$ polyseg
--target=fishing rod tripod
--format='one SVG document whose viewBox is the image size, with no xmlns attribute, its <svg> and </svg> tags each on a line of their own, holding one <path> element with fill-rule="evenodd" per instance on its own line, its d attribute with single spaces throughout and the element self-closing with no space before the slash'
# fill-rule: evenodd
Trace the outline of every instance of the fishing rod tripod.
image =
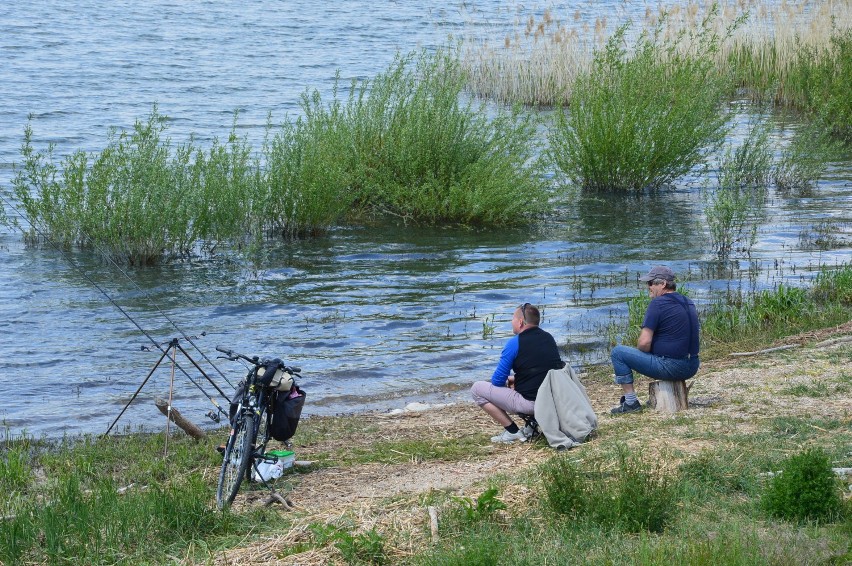
<svg viewBox="0 0 852 566">
<path fill-rule="evenodd" d="M 203 392 L 201 388 L 177 362 L 177 352 L 182 353 L 186 358 L 217 391 L 225 399 L 231 400 L 207 374 L 184 348 L 180 343 L 181 338 L 172 338 L 171 340 L 157 345 L 162 354 L 130 399 L 106 431 L 103 436 L 107 436 L 121 417 L 137 397 L 153 374 L 161 365 L 165 358 L 169 357 L 171 364 L 171 375 L 169 391 L 169 396 L 166 415 L 167 419 L 167 439 L 169 423 L 172 419 L 172 396 L 174 385 L 175 370 L 179 369 Z M 218 412 L 208 411 L 207 416 L 217 423 L 220 421 L 220 414 L 227 414 L 213 398 L 207 395 L 208 399 L 212 402 Z M 144 344 L 141 350 L 149 350 Z"/>
</svg>

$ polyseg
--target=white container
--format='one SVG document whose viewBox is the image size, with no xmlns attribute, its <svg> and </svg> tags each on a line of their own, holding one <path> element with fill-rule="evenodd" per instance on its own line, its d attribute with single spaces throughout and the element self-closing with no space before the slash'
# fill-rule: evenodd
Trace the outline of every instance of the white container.
<svg viewBox="0 0 852 566">
<path fill-rule="evenodd" d="M 257 469 L 252 467 L 251 479 L 255 482 L 270 481 L 278 478 L 282 476 L 285 469 L 292 467 L 295 460 L 295 454 L 291 452 L 283 456 L 277 456 L 276 461 L 262 461 L 257 464 Z"/>
</svg>

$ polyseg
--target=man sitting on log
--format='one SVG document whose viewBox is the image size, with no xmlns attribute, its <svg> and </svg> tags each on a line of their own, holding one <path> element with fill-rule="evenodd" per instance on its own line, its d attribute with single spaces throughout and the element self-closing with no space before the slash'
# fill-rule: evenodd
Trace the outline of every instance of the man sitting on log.
<svg viewBox="0 0 852 566">
<path fill-rule="evenodd" d="M 655 266 L 639 280 L 647 283 L 651 301 L 646 312 L 636 348 L 620 345 L 616 346 L 611 353 L 615 382 L 621 385 L 624 393 L 618 406 L 610 410 L 613 415 L 641 411 L 642 406 L 637 397 L 633 384 L 633 371 L 655 379 L 669 381 L 683 381 L 695 375 L 699 367 L 699 327 L 697 310 L 693 302 L 676 291 L 675 275 L 669 267 Z"/>
</svg>

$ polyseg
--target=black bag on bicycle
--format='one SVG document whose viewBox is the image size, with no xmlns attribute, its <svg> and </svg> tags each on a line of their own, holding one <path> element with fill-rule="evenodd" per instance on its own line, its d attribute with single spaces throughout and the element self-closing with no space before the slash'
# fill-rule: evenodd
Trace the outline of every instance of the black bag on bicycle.
<svg viewBox="0 0 852 566">
<path fill-rule="evenodd" d="M 275 391 L 272 407 L 271 435 L 275 439 L 282 442 L 289 440 L 295 433 L 299 421 L 306 397 L 305 392 L 295 385 L 294 385 L 290 391 Z"/>
</svg>

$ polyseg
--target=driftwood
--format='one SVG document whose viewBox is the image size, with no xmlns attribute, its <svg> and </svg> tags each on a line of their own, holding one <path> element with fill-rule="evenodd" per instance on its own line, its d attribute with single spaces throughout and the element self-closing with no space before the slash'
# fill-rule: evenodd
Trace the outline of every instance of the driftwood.
<svg viewBox="0 0 852 566">
<path fill-rule="evenodd" d="M 272 492 L 270 496 L 264 501 L 263 505 L 267 507 L 277 502 L 280 503 L 288 510 L 292 509 L 294 506 L 292 502 L 287 498 L 281 495 L 277 492 Z"/>
<path fill-rule="evenodd" d="M 169 407 L 168 402 L 158 397 L 155 401 L 157 408 L 173 422 L 190 436 L 197 440 L 205 439 L 206 435 L 200 428 L 190 421 L 183 417 L 177 409 L 173 405 L 169 411 Z"/>
<path fill-rule="evenodd" d="M 684 381 L 653 381 L 649 383 L 649 395 L 648 406 L 661 412 L 674 413 L 688 408 L 688 392 L 689 388 Z"/>
<path fill-rule="evenodd" d="M 825 340 L 818 343 L 813 346 L 819 348 L 835 345 L 836 344 L 848 342 L 852 341 L 852 336 L 845 336 L 841 337 Z"/>
<path fill-rule="evenodd" d="M 786 345 L 764 349 L 756 351 L 748 352 L 740 352 L 730 353 L 729 356 L 734 357 L 742 357 L 749 356 L 758 355 L 771 352 L 796 348 L 800 346 L 799 344 L 789 344 L 791 345 Z"/>
<path fill-rule="evenodd" d="M 430 524 L 431 536 L 432 542 L 436 542 L 439 540 L 438 519 L 437 509 L 433 506 L 429 506 L 428 511 L 430 519 Z"/>
</svg>

